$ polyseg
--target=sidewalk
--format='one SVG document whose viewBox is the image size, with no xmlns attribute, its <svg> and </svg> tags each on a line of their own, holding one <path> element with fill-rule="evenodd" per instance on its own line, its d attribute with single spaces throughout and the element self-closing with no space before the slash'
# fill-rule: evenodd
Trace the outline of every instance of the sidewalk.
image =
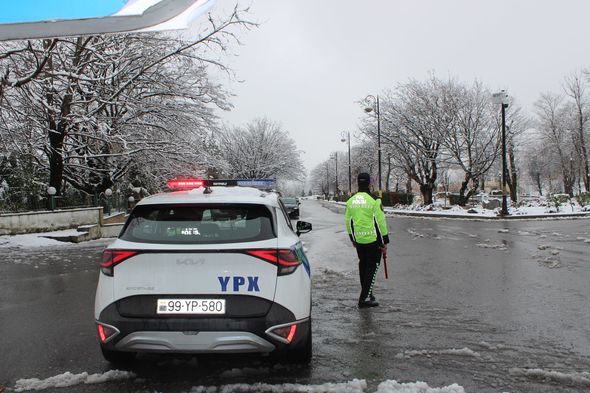
<svg viewBox="0 0 590 393">
<path fill-rule="evenodd" d="M 467 209 L 456 206 L 446 209 L 429 210 L 421 206 L 417 206 L 412 209 L 396 209 L 389 207 L 383 208 L 387 216 L 400 216 L 430 218 L 465 219 L 488 220 L 516 220 L 563 219 L 590 218 L 590 211 L 585 211 L 573 209 L 570 205 L 565 205 L 560 208 L 560 212 L 547 212 L 547 208 L 538 206 L 532 207 L 510 208 L 508 216 L 499 216 L 497 210 L 488 210 L 480 207 Z M 343 213 L 346 204 L 345 202 L 323 201 L 319 201 L 326 207 L 326 205 L 333 205 L 338 211 Z"/>
<path fill-rule="evenodd" d="M 0 249 L 5 248 L 32 248 L 41 247 L 64 246 L 70 246 L 77 243 L 80 244 L 80 242 L 70 242 L 67 238 L 80 235 L 77 229 L 70 229 L 66 230 L 48 232 L 13 235 L 4 235 L 0 236 Z M 58 238 L 65 239 L 63 240 L 55 240 Z M 102 238 L 103 242 L 106 238 Z"/>
<path fill-rule="evenodd" d="M 42 247 L 66 245 L 74 243 L 83 243 L 93 240 L 113 238 L 117 237 L 123 225 L 125 217 L 123 212 L 119 212 L 103 217 L 102 224 L 81 225 L 76 228 L 42 232 L 12 235 L 0 235 L 0 248 L 23 248 Z"/>
</svg>

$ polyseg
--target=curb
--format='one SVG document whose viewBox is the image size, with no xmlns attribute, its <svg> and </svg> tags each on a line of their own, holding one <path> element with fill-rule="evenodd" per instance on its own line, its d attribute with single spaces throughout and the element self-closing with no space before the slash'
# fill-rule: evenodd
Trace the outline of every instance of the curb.
<svg viewBox="0 0 590 393">
<path fill-rule="evenodd" d="M 543 215 L 524 215 L 496 216 L 463 215 L 444 214 L 412 213 L 385 211 L 386 215 L 391 216 L 416 217 L 423 218 L 436 218 L 455 219 L 459 220 L 463 219 L 470 220 L 482 220 L 489 221 L 508 220 L 506 221 L 515 220 L 548 220 L 571 219 L 586 219 L 590 218 L 590 213 L 579 213 L 561 214 L 557 215 L 553 214 Z"/>
<path fill-rule="evenodd" d="M 473 214 L 463 215 L 446 214 L 444 213 L 438 214 L 419 212 L 413 212 L 393 211 L 385 209 L 386 216 L 414 217 L 421 218 L 439 218 L 461 220 L 501 221 L 504 220 L 547 220 L 572 219 L 590 219 L 590 212 L 572 213 L 556 213 L 544 215 L 512 215 L 503 217 L 499 216 L 482 216 Z M 342 213 L 345 206 L 345 204 L 340 202 L 324 201 L 319 201 L 322 206 L 332 211 L 339 210 L 338 213 Z M 330 207 L 337 208 L 335 209 L 330 209 Z"/>
</svg>

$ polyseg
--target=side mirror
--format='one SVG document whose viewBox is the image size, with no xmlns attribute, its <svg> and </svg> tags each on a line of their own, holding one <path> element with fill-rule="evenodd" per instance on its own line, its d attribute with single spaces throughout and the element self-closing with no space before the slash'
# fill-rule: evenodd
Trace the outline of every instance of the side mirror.
<svg viewBox="0 0 590 393">
<path fill-rule="evenodd" d="M 298 236 L 302 234 L 303 233 L 307 233 L 311 231 L 312 229 L 312 224 L 304 221 L 298 221 L 296 225 L 296 226 L 297 231 L 296 232 Z"/>
</svg>

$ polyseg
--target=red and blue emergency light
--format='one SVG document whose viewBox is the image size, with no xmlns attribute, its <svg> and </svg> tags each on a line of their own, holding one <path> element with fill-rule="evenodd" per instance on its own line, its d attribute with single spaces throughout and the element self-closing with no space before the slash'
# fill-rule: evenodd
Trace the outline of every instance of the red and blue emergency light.
<svg viewBox="0 0 590 393">
<path fill-rule="evenodd" d="M 203 187 L 207 188 L 212 187 L 225 187 L 236 186 L 257 188 L 263 190 L 269 190 L 274 189 L 276 183 L 274 179 L 205 179 L 183 178 L 181 179 L 172 179 L 167 181 L 167 186 L 173 191 L 177 191 L 190 190 Z"/>
<path fill-rule="evenodd" d="M 173 191 L 178 191 L 189 190 L 197 188 L 204 187 L 205 180 L 201 179 L 172 179 L 167 181 L 167 186 Z"/>
</svg>

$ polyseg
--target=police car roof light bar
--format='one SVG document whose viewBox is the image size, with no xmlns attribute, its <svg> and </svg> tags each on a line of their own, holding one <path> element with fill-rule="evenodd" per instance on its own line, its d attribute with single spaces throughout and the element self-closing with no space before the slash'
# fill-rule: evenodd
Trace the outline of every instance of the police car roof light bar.
<svg viewBox="0 0 590 393">
<path fill-rule="evenodd" d="M 204 193 L 211 193 L 211 187 L 231 187 L 235 186 L 246 187 L 251 187 L 263 190 L 270 190 L 275 188 L 275 179 L 208 179 L 186 178 L 176 178 L 167 181 L 167 186 L 173 191 L 184 191 L 204 187 L 205 189 Z"/>
<path fill-rule="evenodd" d="M 171 179 L 167 181 L 167 186 L 173 191 L 178 191 L 189 190 L 202 187 L 205 185 L 205 180 L 201 179 L 185 178 L 174 178 L 176 179 Z"/>
</svg>

